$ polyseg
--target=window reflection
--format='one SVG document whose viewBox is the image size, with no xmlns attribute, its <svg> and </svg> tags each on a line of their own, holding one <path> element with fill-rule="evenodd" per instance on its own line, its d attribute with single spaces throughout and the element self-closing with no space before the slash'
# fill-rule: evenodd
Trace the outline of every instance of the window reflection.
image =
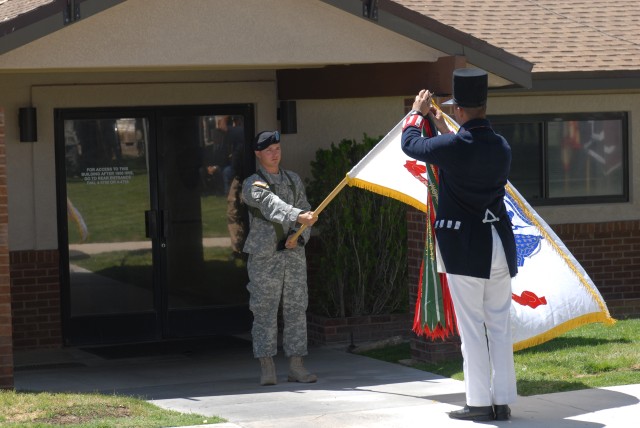
<svg viewBox="0 0 640 428">
<path fill-rule="evenodd" d="M 583 121 L 572 120 L 549 122 L 548 127 L 549 175 L 549 197 L 571 197 L 614 195 L 623 193 L 622 183 L 622 133 L 620 121 L 612 120 L 589 120 Z"/>
<path fill-rule="evenodd" d="M 541 140 L 541 127 L 539 123 L 516 123 L 514 124 L 506 124 L 500 125 L 498 132 L 506 138 L 512 149 L 512 156 L 511 171 L 509 179 L 515 185 L 517 189 L 527 200 L 536 199 L 540 199 L 543 195 L 541 170 L 542 154 L 539 143 Z"/>
<path fill-rule="evenodd" d="M 512 163 L 510 180 L 526 199 L 535 204 L 564 203 L 579 203 L 618 202 L 628 200 L 626 147 L 628 143 L 626 113 L 611 112 L 557 115 L 529 115 L 495 116 L 490 118 L 495 131 L 505 136 L 512 148 Z"/>
<path fill-rule="evenodd" d="M 155 133 L 159 138 L 157 154 L 158 164 L 150 165 L 147 151 L 149 147 L 149 124 L 146 118 L 104 118 L 64 120 L 71 315 L 119 314 L 154 310 L 153 285 L 154 269 L 166 276 L 158 281 L 166 285 L 168 309 L 184 309 L 246 304 L 246 264 L 242 249 L 247 232 L 248 214 L 241 200 L 241 185 L 246 175 L 244 117 L 233 115 L 188 115 L 163 116 Z M 154 189 L 163 192 L 154 199 L 161 201 L 152 209 L 148 168 L 153 168 L 161 184 Z M 162 248 L 162 267 L 153 264 L 152 241 Z M 152 213 L 157 222 L 148 231 L 144 224 L 146 211 Z"/>
<path fill-rule="evenodd" d="M 146 151 L 148 135 L 148 124 L 145 118 L 100 118 L 100 119 L 64 120 L 66 183 L 67 202 L 71 312 L 72 316 L 96 314 L 138 312 L 152 309 L 152 258 L 150 241 L 146 238 L 143 213 L 149 209 L 149 189 Z"/>
<path fill-rule="evenodd" d="M 248 219 L 246 209 L 241 201 L 241 190 L 242 182 L 247 175 L 244 166 L 245 134 L 243 116 L 226 115 L 200 117 L 202 141 L 202 165 L 200 171 L 202 186 L 203 222 L 213 227 L 205 228 L 204 238 L 220 238 L 222 234 L 229 237 L 231 250 L 230 258 L 239 260 L 243 258 L 242 249 L 246 236 Z M 220 202 L 216 197 L 220 198 L 226 205 L 226 225 L 224 218 L 218 225 L 225 228 L 224 233 L 212 223 Z"/>
<path fill-rule="evenodd" d="M 240 305 L 246 303 L 246 265 L 242 250 L 247 230 L 248 216 L 245 205 L 241 203 L 241 185 L 247 174 L 244 167 L 246 146 L 243 115 L 208 115 L 204 116 L 178 116 L 165 118 L 162 132 L 166 153 L 161 157 L 166 178 L 166 198 L 170 230 L 167 240 L 168 305 L 170 309 L 200 308 L 217 305 Z M 200 179 L 195 185 L 180 178 L 186 176 L 196 176 Z"/>
</svg>

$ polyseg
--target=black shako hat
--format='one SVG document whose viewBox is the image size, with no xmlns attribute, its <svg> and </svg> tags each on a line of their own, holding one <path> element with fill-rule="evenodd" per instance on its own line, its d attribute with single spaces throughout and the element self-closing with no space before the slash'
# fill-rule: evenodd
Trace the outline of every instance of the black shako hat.
<svg viewBox="0 0 640 428">
<path fill-rule="evenodd" d="M 453 76 L 453 98 L 443 103 L 443 105 L 448 105 L 455 104 L 461 107 L 479 107 L 485 105 L 487 100 L 488 84 L 488 74 L 484 70 L 468 68 L 454 69 Z"/>
<path fill-rule="evenodd" d="M 280 131 L 263 131 L 256 135 L 253 143 L 253 147 L 255 151 L 261 151 L 273 144 L 280 143 Z"/>
</svg>

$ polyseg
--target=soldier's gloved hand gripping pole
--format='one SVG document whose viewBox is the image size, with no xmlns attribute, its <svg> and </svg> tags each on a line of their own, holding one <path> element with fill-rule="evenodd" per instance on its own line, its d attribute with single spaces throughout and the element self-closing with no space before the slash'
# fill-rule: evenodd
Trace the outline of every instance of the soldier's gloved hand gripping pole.
<svg viewBox="0 0 640 428">
<path fill-rule="evenodd" d="M 313 211 L 313 216 L 317 218 L 320 213 L 342 189 L 347 183 L 347 178 L 345 177 L 334 189 L 317 208 L 317 209 Z M 304 223 L 297 232 L 288 238 L 287 237 L 287 241 L 291 240 L 296 241 L 300 235 L 307 227 Z"/>
<path fill-rule="evenodd" d="M 304 238 L 300 234 L 293 230 L 289 230 L 288 234 L 279 241 L 278 240 L 276 251 L 282 251 L 288 249 L 292 249 L 299 245 L 304 246 L 305 242 Z M 302 211 L 298 216 L 297 223 L 300 223 L 303 231 L 306 227 L 314 225 L 317 220 L 317 217 L 313 211 Z M 276 227 L 275 223 L 273 227 Z"/>
</svg>

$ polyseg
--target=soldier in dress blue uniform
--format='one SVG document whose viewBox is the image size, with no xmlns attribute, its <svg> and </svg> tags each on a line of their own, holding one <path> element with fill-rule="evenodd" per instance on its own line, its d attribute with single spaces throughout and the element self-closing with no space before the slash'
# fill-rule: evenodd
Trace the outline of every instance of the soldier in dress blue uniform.
<svg viewBox="0 0 640 428">
<path fill-rule="evenodd" d="M 516 248 L 512 226 L 504 204 L 505 188 L 510 170 L 511 150 L 506 140 L 494 132 L 486 116 L 488 77 L 485 71 L 477 69 L 456 69 L 453 74 L 453 98 L 449 103 L 454 105 L 456 121 L 461 125 L 457 133 L 450 133 L 441 111 L 431 105 L 432 92 L 422 89 L 414 100 L 412 112 L 406 118 L 402 136 L 402 149 L 410 157 L 439 167 L 438 205 L 434 227 L 436 236 L 439 270 L 446 273 L 456 314 L 458 330 L 461 338 L 466 395 L 466 407 L 449 413 L 450 418 L 469 420 L 505 420 L 510 418 L 510 404 L 515 401 L 517 395 L 510 322 L 511 280 L 517 273 Z M 423 126 L 435 126 L 440 133 L 432 132 L 433 138 L 422 138 Z"/>
<path fill-rule="evenodd" d="M 278 311 L 281 300 L 284 326 L 283 335 L 283 347 L 286 356 L 290 358 L 288 380 L 307 383 L 317 381 L 316 375 L 309 373 L 304 366 L 302 359 L 307 353 L 307 326 L 306 313 L 308 302 L 306 258 L 304 247 L 310 236 L 309 227 L 295 240 L 292 236 L 301 225 L 312 226 L 317 220 L 307 199 L 302 179 L 295 172 L 279 168 L 281 159 L 280 136 L 278 132 L 265 131 L 258 134 L 254 141 L 254 152 L 258 162 L 257 172 L 244 180 L 242 188 L 242 200 L 248 206 L 250 221 L 249 232 L 243 250 L 248 256 L 247 268 L 250 282 L 247 287 L 250 294 L 250 306 L 254 319 L 252 329 L 253 354 L 261 362 L 261 385 L 275 385 L 277 380 L 273 357 L 277 354 Z"/>
</svg>

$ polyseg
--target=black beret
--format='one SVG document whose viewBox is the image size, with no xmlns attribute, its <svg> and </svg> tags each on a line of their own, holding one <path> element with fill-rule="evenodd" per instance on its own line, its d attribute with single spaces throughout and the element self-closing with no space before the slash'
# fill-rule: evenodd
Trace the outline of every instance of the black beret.
<svg viewBox="0 0 640 428">
<path fill-rule="evenodd" d="M 280 133 L 277 131 L 263 131 L 256 135 L 253 143 L 253 147 L 255 151 L 261 151 L 272 145 L 280 142 Z"/>
</svg>

